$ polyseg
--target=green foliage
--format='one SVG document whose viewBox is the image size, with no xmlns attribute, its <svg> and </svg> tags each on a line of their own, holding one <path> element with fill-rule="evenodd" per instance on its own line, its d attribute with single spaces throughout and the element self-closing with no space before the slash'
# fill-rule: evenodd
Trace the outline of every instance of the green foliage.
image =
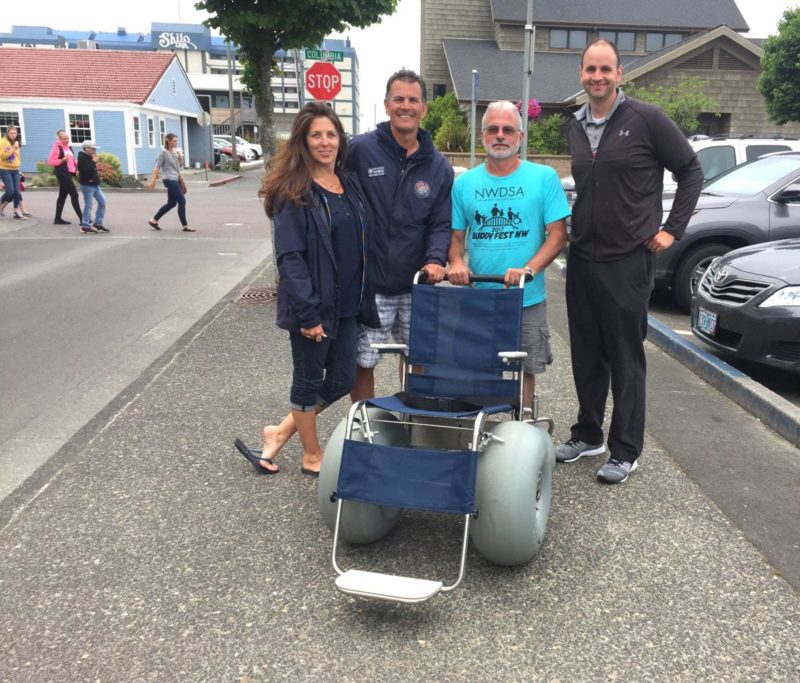
<svg viewBox="0 0 800 683">
<path fill-rule="evenodd" d="M 633 82 L 628 83 L 624 89 L 626 94 L 643 101 L 648 102 L 662 108 L 681 130 L 685 134 L 690 134 L 696 131 L 698 123 L 698 116 L 703 111 L 718 111 L 719 105 L 715 100 L 706 96 L 703 88 L 707 82 L 695 77 L 685 79 L 675 86 L 651 86 L 647 88 L 636 88 Z"/>
<path fill-rule="evenodd" d="M 273 121 L 273 97 L 270 80 L 273 63 L 273 55 L 276 50 L 317 46 L 331 31 L 343 31 L 349 26 L 363 28 L 378 21 L 381 15 L 391 14 L 396 10 L 397 0 L 266 0 L 257 3 L 251 0 L 199 0 L 194 8 L 208 12 L 211 16 L 204 23 L 220 32 L 239 47 L 238 57 L 244 68 L 242 81 L 254 96 L 256 112 L 262 123 L 260 129 L 262 145 L 266 153 L 273 154 L 276 149 Z"/>
<path fill-rule="evenodd" d="M 455 114 L 449 111 L 445 116 L 438 129 L 434 138 L 434 142 L 437 149 L 441 151 L 452 152 L 464 152 L 468 150 L 470 145 L 470 129 L 461 114 Z"/>
<path fill-rule="evenodd" d="M 764 98 L 767 112 L 771 119 L 781 125 L 791 121 L 800 121 L 800 91 L 797 86 L 798 74 L 800 67 L 800 8 L 786 10 L 778 26 L 778 33 L 768 38 L 763 47 L 764 51 L 761 61 L 762 72 L 758 82 L 759 90 Z"/>
<path fill-rule="evenodd" d="M 466 122 L 466 117 L 462 112 L 458 103 L 455 93 L 451 92 L 433 99 L 429 104 L 427 112 L 421 123 L 422 127 L 429 132 L 434 139 L 445 118 L 449 115 L 457 116 L 464 122 Z"/>
<path fill-rule="evenodd" d="M 569 153 L 564 131 L 564 126 L 567 120 L 565 116 L 559 113 L 554 113 L 529 125 L 528 132 L 528 149 L 530 153 L 548 155 L 561 155 Z"/>
<path fill-rule="evenodd" d="M 36 170 L 37 174 L 42 176 L 47 175 L 54 175 L 54 167 L 50 166 L 46 161 L 37 161 L 36 166 Z"/>
</svg>

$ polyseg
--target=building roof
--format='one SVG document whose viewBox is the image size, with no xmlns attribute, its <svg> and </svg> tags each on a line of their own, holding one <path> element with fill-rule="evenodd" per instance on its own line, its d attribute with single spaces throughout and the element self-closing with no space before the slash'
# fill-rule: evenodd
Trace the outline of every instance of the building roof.
<svg viewBox="0 0 800 683">
<path fill-rule="evenodd" d="M 443 38 L 445 56 L 457 99 L 464 101 L 471 99 L 472 69 L 478 69 L 480 77 L 479 100 L 520 99 L 522 86 L 523 51 L 500 50 L 495 41 L 458 38 Z M 535 52 L 534 71 L 529 95 L 543 103 L 569 106 L 586 100 L 579 82 L 580 54 L 575 52 Z M 645 55 L 621 55 L 623 70 L 623 82 L 637 78 L 650 71 L 659 68 L 720 37 L 728 38 L 750 52 L 758 59 L 763 51 L 755 44 L 724 25 L 703 33 L 691 35 L 679 43 Z"/>
<path fill-rule="evenodd" d="M 2 93 L 4 97 L 36 98 L 52 98 L 54 94 L 63 99 L 122 101 L 144 104 L 175 57 L 173 53 L 60 49 L 50 50 L 1 47 L 0 52 L 0 80 L 3 84 Z"/>
<path fill-rule="evenodd" d="M 539 25 L 546 24 L 552 26 L 565 25 L 621 27 L 652 28 L 663 31 L 670 29 L 708 29 L 724 24 L 736 31 L 748 31 L 748 27 L 734 0 L 666 0 L 662 2 L 643 2 L 639 0 L 608 0 L 602 3 L 595 0 L 536 0 L 533 9 L 534 23 Z M 490 0 L 494 22 L 525 24 L 527 12 L 527 0 Z"/>
</svg>

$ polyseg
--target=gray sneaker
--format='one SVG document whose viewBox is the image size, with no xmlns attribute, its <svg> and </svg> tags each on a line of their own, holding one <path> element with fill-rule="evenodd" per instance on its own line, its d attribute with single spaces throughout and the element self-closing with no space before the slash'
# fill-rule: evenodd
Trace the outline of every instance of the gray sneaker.
<svg viewBox="0 0 800 683">
<path fill-rule="evenodd" d="M 605 452 L 605 447 L 603 443 L 597 444 L 590 444 L 577 439 L 571 438 L 563 444 L 556 447 L 556 461 L 562 463 L 567 463 L 575 461 L 584 456 L 600 455 Z"/>
<path fill-rule="evenodd" d="M 607 461 L 600 469 L 597 474 L 597 480 L 604 483 L 613 484 L 622 483 L 627 480 L 629 474 L 635 470 L 638 466 L 637 461 L 632 462 L 616 460 L 612 458 Z"/>
</svg>

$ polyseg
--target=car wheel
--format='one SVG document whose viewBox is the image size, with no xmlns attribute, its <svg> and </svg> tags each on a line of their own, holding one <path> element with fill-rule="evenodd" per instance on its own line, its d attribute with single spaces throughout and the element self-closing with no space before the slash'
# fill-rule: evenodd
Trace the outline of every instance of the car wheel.
<svg viewBox="0 0 800 683">
<path fill-rule="evenodd" d="M 707 243 L 690 250 L 681 260 L 676 270 L 673 282 L 673 298 L 681 310 L 688 313 L 691 309 L 691 303 L 693 294 L 699 284 L 700 280 L 713 259 L 730 251 L 733 247 L 720 243 Z"/>
</svg>

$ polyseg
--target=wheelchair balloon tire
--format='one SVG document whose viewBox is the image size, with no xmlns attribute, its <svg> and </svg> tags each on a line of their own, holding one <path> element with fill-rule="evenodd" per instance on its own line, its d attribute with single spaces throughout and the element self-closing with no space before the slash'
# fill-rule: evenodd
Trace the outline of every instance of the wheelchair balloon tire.
<svg viewBox="0 0 800 683">
<path fill-rule="evenodd" d="M 479 515 L 471 522 L 470 535 L 478 553 L 496 565 L 511 566 L 527 563 L 537 554 L 545 538 L 549 517 L 555 461 L 555 451 L 552 441 L 546 432 L 529 424 L 513 421 L 496 423 L 490 431 L 504 441 L 492 441 L 479 456 L 476 487 L 476 507 Z"/>
<path fill-rule="evenodd" d="M 353 544 L 365 544 L 374 542 L 386 536 L 395 526 L 401 509 L 351 501 L 343 501 L 339 535 L 341 539 Z M 325 448 L 317 490 L 318 507 L 324 523 L 332 532 L 335 527 L 337 502 L 331 502 L 331 494 L 336 490 L 346 428 L 346 420 L 342 420 L 332 433 Z M 376 433 L 373 439 L 376 444 L 408 447 L 406 431 L 393 414 L 384 410 L 369 408 L 370 418 L 393 421 L 394 423 L 373 424 L 372 428 Z M 364 441 L 361 431 L 353 431 L 353 440 Z"/>
</svg>

